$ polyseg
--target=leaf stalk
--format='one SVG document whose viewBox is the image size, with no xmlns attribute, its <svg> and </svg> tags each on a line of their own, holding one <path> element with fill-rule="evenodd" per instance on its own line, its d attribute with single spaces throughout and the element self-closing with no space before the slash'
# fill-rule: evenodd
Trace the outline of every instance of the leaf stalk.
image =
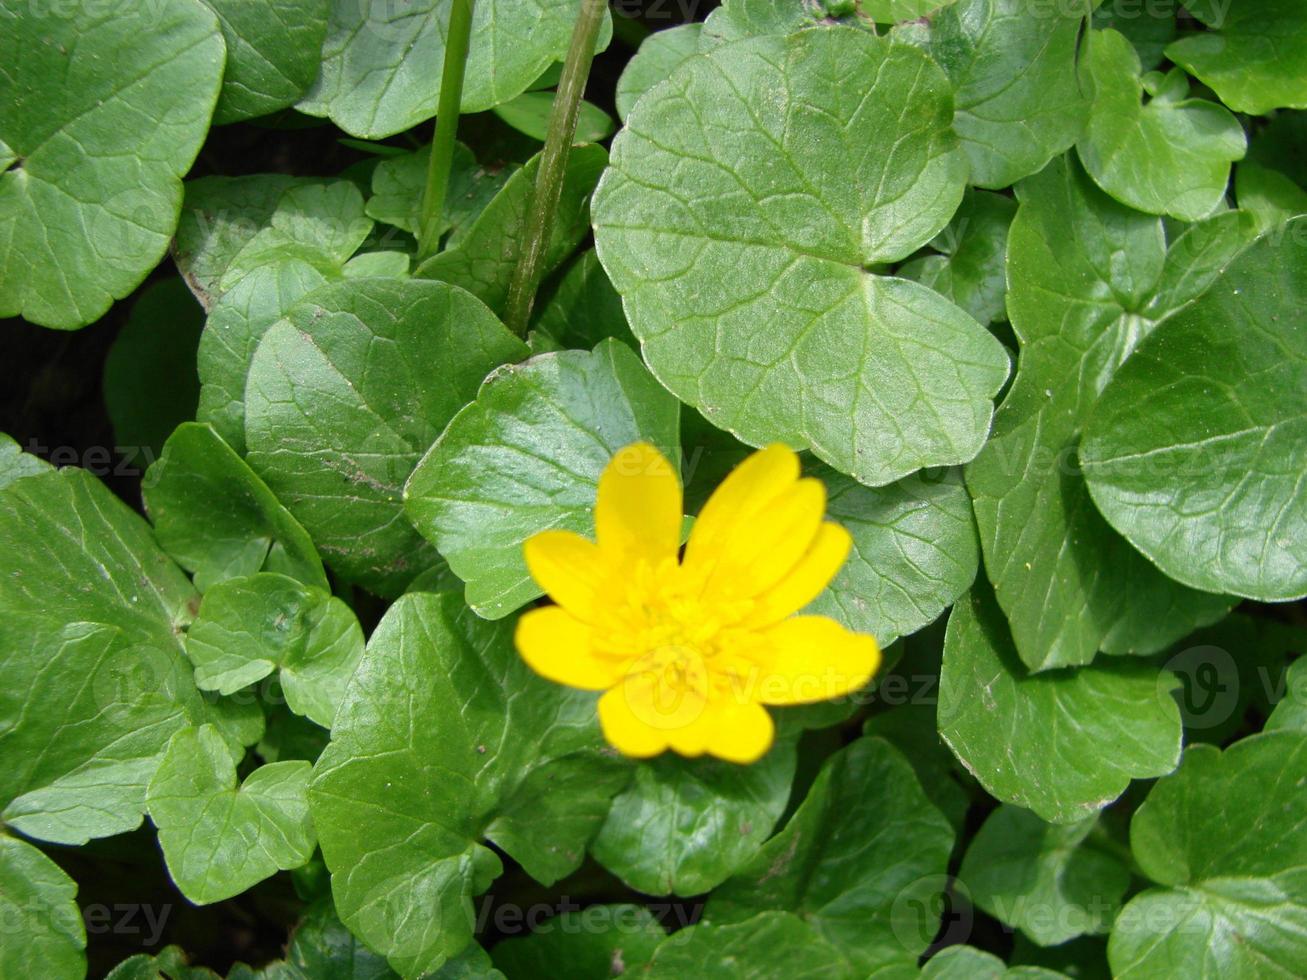
<svg viewBox="0 0 1307 980">
<path fill-rule="evenodd" d="M 430 152 L 426 183 L 422 201 L 417 262 L 421 262 L 438 252 L 457 131 L 473 15 L 474 0 L 452 0 L 448 26 L 436 125 Z"/>
</svg>

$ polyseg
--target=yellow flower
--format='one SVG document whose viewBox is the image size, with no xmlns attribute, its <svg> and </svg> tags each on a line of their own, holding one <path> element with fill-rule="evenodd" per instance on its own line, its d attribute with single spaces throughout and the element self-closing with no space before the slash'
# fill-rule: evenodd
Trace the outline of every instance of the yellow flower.
<svg viewBox="0 0 1307 980">
<path fill-rule="evenodd" d="M 595 508 L 596 543 L 565 530 L 536 533 L 523 547 L 532 577 L 557 604 L 532 610 L 519 619 L 515 640 L 522 657 L 541 676 L 571 687 L 606 691 L 597 705 L 606 740 L 627 756 L 649 757 L 670 749 L 686 756 L 712 755 L 742 764 L 758 760 L 772 744 L 775 726 L 762 704 L 785 705 L 827 700 L 863 687 L 881 662 L 874 638 L 851 632 L 827 616 L 792 615 L 820 594 L 845 561 L 852 543 L 845 529 L 824 520 L 826 489 L 817 479 L 801 479 L 798 456 L 779 443 L 752 454 L 723 481 L 701 511 L 681 559 L 682 490 L 671 464 L 653 447 L 639 442 L 616 453 L 600 477 Z"/>
</svg>

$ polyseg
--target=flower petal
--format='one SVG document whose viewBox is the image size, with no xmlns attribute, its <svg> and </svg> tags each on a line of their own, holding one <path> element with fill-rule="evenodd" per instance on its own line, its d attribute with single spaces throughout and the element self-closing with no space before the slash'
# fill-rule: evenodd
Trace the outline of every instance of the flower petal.
<svg viewBox="0 0 1307 980">
<path fill-rule="evenodd" d="M 824 522 L 806 553 L 779 583 L 759 596 L 750 622 L 760 626 L 776 623 L 802 609 L 815 599 L 834 579 L 845 562 L 852 547 L 852 537 L 842 526 L 831 522 Z"/>
<path fill-rule="evenodd" d="M 826 502 L 825 488 L 818 480 L 801 479 L 775 496 L 732 535 L 707 560 L 712 564 L 704 585 L 705 598 L 727 602 L 737 599 L 757 596 L 783 581 L 810 549 L 822 525 Z"/>
<path fill-rule="evenodd" d="M 527 611 L 518 621 L 515 638 L 518 651 L 528 665 L 543 678 L 568 686 L 590 690 L 604 690 L 616 684 L 622 677 L 622 665 L 597 653 L 592 644 L 592 632 L 588 626 L 557 605 Z"/>
<path fill-rule="evenodd" d="M 588 622 L 592 621 L 605 582 L 613 579 L 601 551 L 594 543 L 583 537 L 568 531 L 551 530 L 535 534 L 524 543 L 523 552 L 528 570 L 536 583 L 557 603 L 579 619 Z"/>
<path fill-rule="evenodd" d="M 602 730 L 607 741 L 624 755 L 636 758 L 649 758 L 668 749 L 667 732 L 648 723 L 644 712 L 639 710 L 633 705 L 629 685 L 621 685 L 605 693 L 598 701 L 598 713 Z"/>
<path fill-rule="evenodd" d="M 737 764 L 750 764 L 761 758 L 771 746 L 774 740 L 774 723 L 769 713 L 760 704 L 724 702 L 716 705 L 711 719 L 712 737 L 707 741 L 706 751 L 711 755 Z"/>
<path fill-rule="evenodd" d="M 858 690 L 868 682 L 879 666 L 881 657 L 878 645 L 872 637 L 850 631 L 834 620 L 823 616 L 798 616 L 783 621 L 762 634 L 763 641 L 770 646 L 769 664 L 763 671 L 752 693 L 754 699 L 764 704 L 782 705 L 807 703 L 831 699 Z"/>
<path fill-rule="evenodd" d="M 754 521 L 767 504 L 798 480 L 800 471 L 798 456 L 787 446 L 777 443 L 753 453 L 737 466 L 714 491 L 700 512 L 687 544 L 685 563 L 706 563 L 738 536 L 756 533 Z"/>
<path fill-rule="evenodd" d="M 613 557 L 631 561 L 643 558 L 655 567 L 668 558 L 674 558 L 679 550 L 682 519 L 682 490 L 675 469 L 657 449 L 646 443 L 635 443 L 618 451 L 606 466 L 599 480 L 595 509 L 596 538 L 601 549 Z"/>
</svg>

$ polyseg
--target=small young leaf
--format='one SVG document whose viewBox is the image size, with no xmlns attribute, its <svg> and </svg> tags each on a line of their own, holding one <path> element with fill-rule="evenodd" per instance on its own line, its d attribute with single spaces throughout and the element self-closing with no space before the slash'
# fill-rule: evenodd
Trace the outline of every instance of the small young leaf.
<svg viewBox="0 0 1307 980">
<path fill-rule="evenodd" d="M 328 588 L 325 570 L 310 537 L 262 481 L 208 425 L 189 422 L 179 427 L 165 445 L 163 454 L 146 473 L 142 493 L 160 545 L 182 566 L 195 574 L 196 587 L 203 592 L 219 581 L 265 570 L 288 575 L 314 587 Z"/>
<path fill-rule="evenodd" d="M 1114 30 L 1090 32 L 1086 65 L 1095 90 L 1087 131 L 1078 144 L 1079 157 L 1096 183 L 1114 198 L 1141 211 L 1195 221 L 1212 213 L 1224 200 L 1232 161 L 1242 158 L 1246 147 L 1244 132 L 1237 119 L 1224 107 L 1205 100 L 1157 95 L 1142 106 L 1141 62 L 1126 38 Z M 1183 74 L 1176 68 L 1181 96 L 1188 90 Z"/>
<path fill-rule="evenodd" d="M 638 51 L 627 63 L 617 84 L 615 95 L 615 104 L 618 115 L 624 121 L 629 115 L 635 104 L 643 94 L 668 78 L 681 63 L 699 52 L 702 23 L 694 22 L 658 31 L 648 37 L 641 43 Z"/>
<path fill-rule="evenodd" d="M 1210 30 L 1185 36 L 1167 46 L 1165 55 L 1212 88 L 1231 110 L 1259 115 L 1280 107 L 1307 108 L 1307 47 L 1302 42 L 1307 33 L 1307 9 L 1297 0 L 1193 0 L 1184 4 L 1191 14 L 1204 23 Z"/>
<path fill-rule="evenodd" d="M 181 730 L 174 735 L 149 786 L 147 800 L 150 816 L 159 830 L 159 840 L 171 879 L 188 899 L 197 904 L 207 904 L 234 896 L 275 873 L 306 863 L 316 847 L 306 797 L 311 768 L 307 762 L 291 761 L 268 764 L 255 769 L 238 788 L 236 767 L 229 749 L 212 725 Z"/>
<path fill-rule="evenodd" d="M 186 652 L 196 668 L 196 686 L 228 695 L 277 671 L 289 708 L 329 729 L 350 676 L 363 655 L 365 637 L 354 614 L 343 601 L 282 575 L 261 573 L 249 577 L 226 580 L 209 589 L 186 636 Z"/>
<path fill-rule="evenodd" d="M 371 182 L 372 196 L 367 200 L 366 213 L 372 218 L 416 235 L 421 225 L 422 204 L 429 159 L 429 146 L 417 151 L 381 161 L 373 171 Z M 503 166 L 493 170 L 480 165 L 470 149 L 456 142 L 451 166 L 450 181 L 445 203 L 441 234 L 449 230 L 451 243 L 485 208 L 516 170 L 516 166 Z"/>
</svg>

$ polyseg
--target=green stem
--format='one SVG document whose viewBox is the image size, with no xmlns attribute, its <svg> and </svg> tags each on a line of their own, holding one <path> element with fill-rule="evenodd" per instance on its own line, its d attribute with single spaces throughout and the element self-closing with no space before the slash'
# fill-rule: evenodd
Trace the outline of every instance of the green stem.
<svg viewBox="0 0 1307 980">
<path fill-rule="evenodd" d="M 418 262 L 430 257 L 438 250 L 443 212 L 447 193 L 457 130 L 473 14 L 474 0 L 452 0 L 448 26 L 436 125 L 430 153 L 426 184 L 422 201 L 421 223 L 418 239 Z"/>
<path fill-rule="evenodd" d="M 528 211 L 522 246 L 510 286 L 506 304 L 506 324 L 519 336 L 525 336 L 540 277 L 544 254 L 552 231 L 583 94 L 593 58 L 597 36 L 607 5 L 606 0 L 582 0 L 559 82 L 545 142 L 536 176 L 532 205 Z"/>
</svg>

